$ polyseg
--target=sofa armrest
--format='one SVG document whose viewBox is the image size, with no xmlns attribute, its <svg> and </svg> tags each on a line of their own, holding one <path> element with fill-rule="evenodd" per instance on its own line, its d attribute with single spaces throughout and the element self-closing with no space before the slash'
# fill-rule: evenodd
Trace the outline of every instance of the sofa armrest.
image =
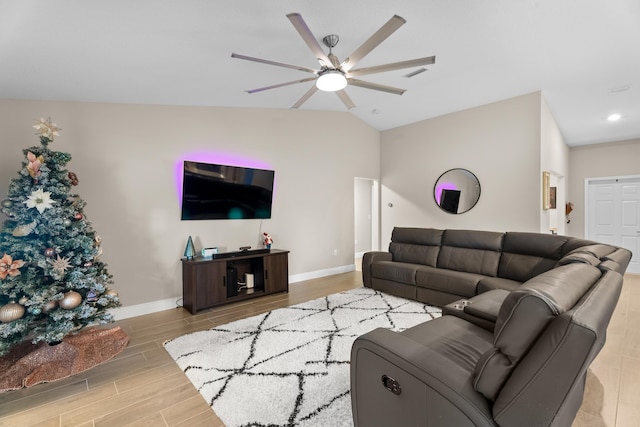
<svg viewBox="0 0 640 427">
<path fill-rule="evenodd" d="M 363 283 L 365 287 L 371 288 L 371 266 L 374 262 L 381 261 L 392 261 L 392 255 L 390 252 L 376 251 L 365 252 L 362 259 L 362 267 Z"/>
<path fill-rule="evenodd" d="M 355 426 L 389 425 L 470 426 L 495 426 L 487 400 L 472 388 L 473 374 L 450 359 L 403 335 L 386 329 L 379 328 L 357 338 L 352 346 L 351 357 L 351 391 L 353 415 Z M 397 394 L 385 387 L 384 380 L 385 376 L 389 381 L 397 381 Z"/>
<path fill-rule="evenodd" d="M 469 314 L 489 321 L 495 324 L 502 304 L 504 300 L 510 292 L 502 289 L 495 289 L 476 296 L 471 298 L 468 304 L 463 307 L 464 312 Z"/>
<path fill-rule="evenodd" d="M 602 259 L 604 260 L 613 261 L 619 265 L 619 268 L 615 270 L 623 276 L 630 262 L 632 255 L 631 251 L 623 248 L 618 248 L 613 252 Z"/>
</svg>

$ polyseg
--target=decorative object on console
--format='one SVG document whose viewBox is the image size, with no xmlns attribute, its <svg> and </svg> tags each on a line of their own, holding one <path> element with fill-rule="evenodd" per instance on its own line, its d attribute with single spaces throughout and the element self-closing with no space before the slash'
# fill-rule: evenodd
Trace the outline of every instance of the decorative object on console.
<svg viewBox="0 0 640 427">
<path fill-rule="evenodd" d="M 201 252 L 202 256 L 205 257 L 212 257 L 213 255 L 218 253 L 218 247 L 213 247 L 211 248 L 203 248 Z"/>
<path fill-rule="evenodd" d="M 254 274 L 250 273 L 246 273 L 245 276 L 245 282 L 247 289 L 251 289 L 254 288 Z"/>
<path fill-rule="evenodd" d="M 266 248 L 269 249 L 270 249 L 272 244 L 273 244 L 273 240 L 271 236 L 266 232 L 264 232 L 263 235 L 263 242 Z"/>
<path fill-rule="evenodd" d="M 196 252 L 194 246 L 191 235 L 190 237 L 189 235 L 187 243 L 185 248 L 184 255 L 187 259 L 192 259 L 196 256 Z"/>
</svg>

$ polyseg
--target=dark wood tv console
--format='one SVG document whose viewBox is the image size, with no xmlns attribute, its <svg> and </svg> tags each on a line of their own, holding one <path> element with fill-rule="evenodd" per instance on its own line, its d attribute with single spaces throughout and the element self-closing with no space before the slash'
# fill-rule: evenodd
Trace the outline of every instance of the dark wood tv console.
<svg viewBox="0 0 640 427">
<path fill-rule="evenodd" d="M 190 313 L 195 314 L 200 310 L 234 302 L 280 292 L 288 292 L 288 255 L 289 251 L 276 249 L 262 250 L 232 253 L 219 258 L 199 257 L 192 259 L 182 258 L 183 284 L 183 305 Z M 245 281 L 248 274 L 253 276 L 253 288 L 248 288 Z"/>
</svg>

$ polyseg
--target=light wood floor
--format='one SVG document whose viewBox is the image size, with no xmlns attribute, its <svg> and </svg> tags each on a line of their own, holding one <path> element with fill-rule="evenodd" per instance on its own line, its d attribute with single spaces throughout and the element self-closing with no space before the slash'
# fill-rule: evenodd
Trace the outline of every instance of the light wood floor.
<svg viewBox="0 0 640 427">
<path fill-rule="evenodd" d="M 130 345 L 114 359 L 77 376 L 17 391 L 0 393 L 0 426 L 36 426 L 40 427 L 77 426 L 87 427 L 98 426 L 199 426 L 218 427 L 223 425 L 163 348 L 163 341 L 188 333 L 226 323 L 281 307 L 306 301 L 362 285 L 360 271 L 292 284 L 288 294 L 277 294 L 205 311 L 193 316 L 183 309 L 169 310 L 116 322 L 130 335 Z M 573 427 L 610 426 L 640 426 L 640 302 L 640 276 L 627 275 L 622 296 L 610 325 L 607 344 L 592 366 L 588 379 L 585 401 Z"/>
</svg>

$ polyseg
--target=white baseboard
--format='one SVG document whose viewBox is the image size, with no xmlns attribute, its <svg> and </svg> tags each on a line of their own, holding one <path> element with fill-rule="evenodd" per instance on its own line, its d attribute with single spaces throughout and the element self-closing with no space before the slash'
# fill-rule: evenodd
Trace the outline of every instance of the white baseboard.
<svg viewBox="0 0 640 427">
<path fill-rule="evenodd" d="M 181 300 L 181 296 L 162 300 L 159 300 L 146 303 L 116 308 L 110 311 L 114 316 L 115 320 L 120 320 L 143 315 L 176 308 L 177 304 L 176 301 Z M 343 273 L 351 272 L 355 270 L 355 264 L 338 267 L 293 275 L 289 275 L 289 284 Z"/>
<path fill-rule="evenodd" d="M 180 299 L 181 301 L 181 297 L 175 297 L 162 300 L 159 300 L 141 304 L 134 305 L 115 308 L 110 311 L 114 316 L 115 320 L 121 320 L 129 318 L 157 312 L 170 309 L 175 309 L 177 305 L 176 301 Z"/>
<path fill-rule="evenodd" d="M 323 270 L 319 270 L 311 272 L 303 273 L 289 276 L 289 284 L 307 280 L 339 274 L 350 272 L 355 270 L 355 266 L 353 263 L 349 265 L 341 266 Z"/>
</svg>

